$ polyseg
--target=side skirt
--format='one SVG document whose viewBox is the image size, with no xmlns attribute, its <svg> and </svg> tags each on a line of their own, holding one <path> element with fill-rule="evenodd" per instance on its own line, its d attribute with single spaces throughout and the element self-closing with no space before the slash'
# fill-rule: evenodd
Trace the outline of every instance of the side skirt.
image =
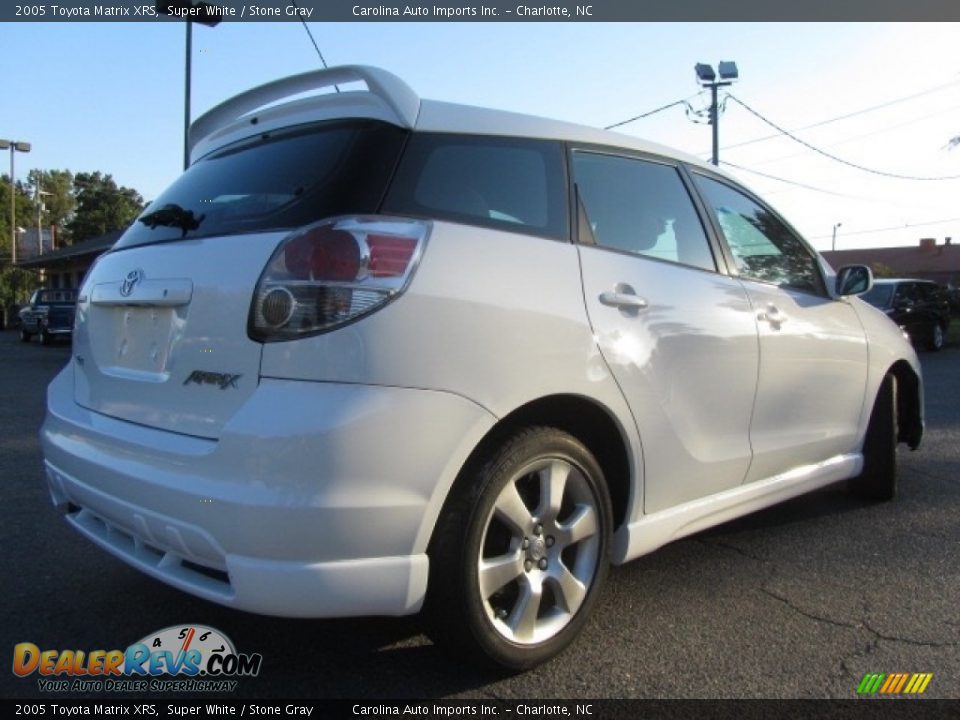
<svg viewBox="0 0 960 720">
<path fill-rule="evenodd" d="M 799 467 L 767 479 L 753 482 L 672 508 L 642 517 L 621 527 L 614 536 L 613 563 L 620 564 L 651 552 L 670 542 L 725 522 L 782 502 L 860 473 L 863 466 L 862 454 L 853 453 L 836 456 L 820 463 Z"/>
</svg>

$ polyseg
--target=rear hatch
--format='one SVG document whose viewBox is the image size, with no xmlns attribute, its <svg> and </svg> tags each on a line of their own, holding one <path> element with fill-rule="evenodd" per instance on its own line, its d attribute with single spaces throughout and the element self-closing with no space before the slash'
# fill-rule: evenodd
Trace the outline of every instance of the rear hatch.
<svg viewBox="0 0 960 720">
<path fill-rule="evenodd" d="M 86 279 L 78 302 L 75 341 L 75 402 L 98 413 L 152 427 L 213 439 L 257 387 L 262 346 L 248 336 L 248 321 L 254 289 L 274 250 L 291 231 L 337 214 L 377 212 L 407 133 L 385 123 L 366 120 L 342 120 L 276 131 L 230 145 L 196 162 L 138 218 L 109 253 L 100 258 Z"/>
</svg>

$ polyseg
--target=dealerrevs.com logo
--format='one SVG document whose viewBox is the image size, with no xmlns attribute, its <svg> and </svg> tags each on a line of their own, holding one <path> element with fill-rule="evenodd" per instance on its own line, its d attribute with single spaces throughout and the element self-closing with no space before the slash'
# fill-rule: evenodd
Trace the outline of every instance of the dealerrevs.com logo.
<svg viewBox="0 0 960 720">
<path fill-rule="evenodd" d="M 13 673 L 22 678 L 38 675 L 38 689 L 42 692 L 230 692 L 236 689 L 239 677 L 256 677 L 261 670 L 262 656 L 258 653 L 238 653 L 230 639 L 216 629 L 200 625 L 182 625 L 169 627 L 147 636 L 123 650 L 118 649 L 108 650 L 40 649 L 36 644 L 25 642 L 15 645 L 13 656 Z"/>
</svg>

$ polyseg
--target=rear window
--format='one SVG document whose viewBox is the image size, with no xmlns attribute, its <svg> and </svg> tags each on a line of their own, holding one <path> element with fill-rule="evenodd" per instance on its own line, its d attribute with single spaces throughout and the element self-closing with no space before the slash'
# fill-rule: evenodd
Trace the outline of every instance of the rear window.
<svg viewBox="0 0 960 720">
<path fill-rule="evenodd" d="M 64 303 L 71 303 L 76 302 L 76 291 L 69 289 L 48 289 L 38 291 L 37 297 L 35 302 L 41 304 Z"/>
<path fill-rule="evenodd" d="M 887 308 L 890 304 L 895 286 L 891 284 L 876 284 L 866 293 L 859 295 L 861 299 L 878 308 Z"/>
<path fill-rule="evenodd" d="M 197 161 L 148 207 L 118 241 L 116 248 L 189 238 L 301 227 L 331 215 L 377 212 L 408 134 L 405 130 L 376 121 L 352 120 L 328 122 L 272 132 L 228 146 Z"/>
<path fill-rule="evenodd" d="M 567 238 L 566 188 L 563 151 L 558 142 L 488 136 L 418 133 L 412 136 L 384 207 L 384 212 L 454 221 L 557 238 Z"/>
</svg>

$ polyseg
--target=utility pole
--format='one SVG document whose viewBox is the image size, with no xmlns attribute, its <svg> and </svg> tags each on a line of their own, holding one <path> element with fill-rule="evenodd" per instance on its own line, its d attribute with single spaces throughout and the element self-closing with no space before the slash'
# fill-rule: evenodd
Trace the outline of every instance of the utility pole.
<svg viewBox="0 0 960 720">
<path fill-rule="evenodd" d="M 10 204 L 11 210 L 10 214 L 11 232 L 11 261 L 14 266 L 16 264 L 17 238 L 17 231 L 15 215 L 15 152 L 30 152 L 32 146 L 28 142 L 8 140 L 0 140 L 0 150 L 9 148 L 10 152 Z"/>
<path fill-rule="evenodd" d="M 837 229 L 842 226 L 842 222 L 839 222 L 833 225 L 832 236 L 831 251 L 836 251 L 836 239 Z"/>
<path fill-rule="evenodd" d="M 719 166 L 719 123 L 718 88 L 732 85 L 739 77 L 736 63 L 731 61 L 721 61 L 718 65 L 719 78 L 711 65 L 698 62 L 695 66 L 696 75 L 700 86 L 711 89 L 710 122 L 712 128 L 712 157 L 711 161 L 715 166 Z"/>
<path fill-rule="evenodd" d="M 42 190 L 41 185 L 41 177 L 38 172 L 36 177 L 35 194 L 35 202 L 37 206 L 37 223 L 38 245 L 38 252 L 41 256 L 44 252 L 42 224 L 42 212 L 45 208 L 43 201 L 43 196 L 48 196 L 54 194 Z"/>
</svg>

